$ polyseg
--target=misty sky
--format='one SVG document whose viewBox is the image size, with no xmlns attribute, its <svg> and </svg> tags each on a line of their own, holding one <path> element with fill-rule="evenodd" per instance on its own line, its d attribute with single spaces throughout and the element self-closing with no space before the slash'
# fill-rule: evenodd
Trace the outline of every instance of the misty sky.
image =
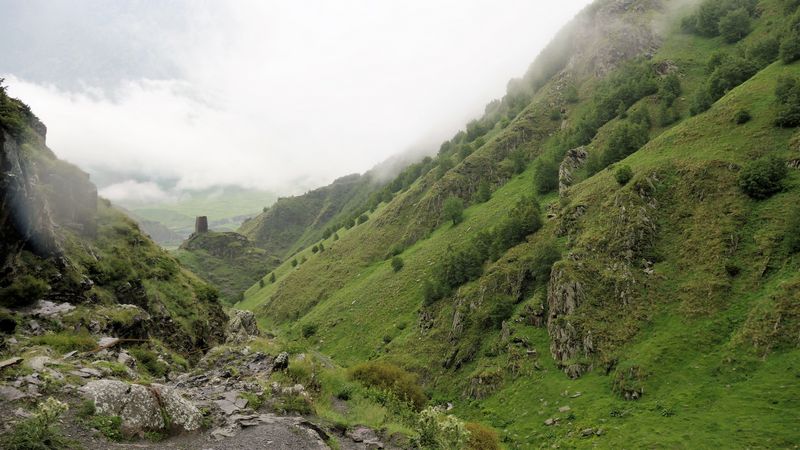
<svg viewBox="0 0 800 450">
<path fill-rule="evenodd" d="M 283 194 L 296 193 L 352 172 L 363 172 L 388 157 L 413 148 L 435 152 L 439 143 L 480 113 L 487 102 L 504 94 L 508 79 L 521 76 L 550 37 L 590 1 L 468 0 L 226 2 L 208 1 L 0 0 L 0 77 L 5 77 L 10 93 L 28 103 L 48 127 L 48 144 L 57 154 L 89 171 L 105 195 L 117 201 L 131 198 L 158 199 L 178 190 L 230 185 L 271 190 Z"/>
</svg>

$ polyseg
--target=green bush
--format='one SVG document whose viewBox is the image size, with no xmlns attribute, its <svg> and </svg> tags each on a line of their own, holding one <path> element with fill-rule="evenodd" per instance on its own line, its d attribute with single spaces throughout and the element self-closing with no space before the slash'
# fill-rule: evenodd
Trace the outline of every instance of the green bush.
<svg viewBox="0 0 800 450">
<path fill-rule="evenodd" d="M 746 81 L 758 72 L 759 69 L 754 62 L 738 56 L 729 56 L 724 58 L 721 63 L 711 74 L 708 80 L 708 92 L 714 102 L 715 101 L 737 86 Z"/>
<path fill-rule="evenodd" d="M 317 333 L 318 329 L 318 325 L 311 323 L 307 323 L 302 326 L 301 331 L 302 335 L 304 338 L 308 338 L 313 336 Z"/>
<path fill-rule="evenodd" d="M 798 253 L 800 252 L 800 206 L 796 205 L 789 214 L 786 231 L 784 234 L 787 247 L 791 254 Z"/>
<path fill-rule="evenodd" d="M 615 171 L 614 175 L 617 182 L 621 185 L 625 185 L 630 181 L 633 176 L 633 172 L 629 165 L 625 165 L 618 167 Z"/>
<path fill-rule="evenodd" d="M 634 124 L 627 122 L 621 122 L 614 125 L 609 134 L 606 144 L 604 148 L 602 160 L 604 167 L 623 159 L 636 151 L 641 147 L 646 144 L 649 138 L 649 132 L 647 127 L 639 124 Z"/>
<path fill-rule="evenodd" d="M 274 283 L 276 281 L 276 277 L 274 272 L 271 272 L 269 278 L 270 283 Z"/>
<path fill-rule="evenodd" d="M 316 245 L 312 246 L 312 250 L 311 248 L 312 253 L 316 254 L 319 250 L 319 247 Z"/>
<path fill-rule="evenodd" d="M 452 225 L 456 225 L 463 221 L 464 204 L 462 199 L 454 196 L 449 196 L 443 203 L 443 214 L 445 219 L 452 221 Z"/>
<path fill-rule="evenodd" d="M 776 85 L 775 94 L 779 105 L 778 112 L 775 121 L 776 126 L 787 128 L 800 125 L 800 84 L 795 77 L 780 77 Z"/>
<path fill-rule="evenodd" d="M 401 399 L 411 402 L 417 410 L 421 409 L 427 402 L 427 398 L 419 385 L 419 381 L 416 375 L 390 363 L 381 361 L 370 361 L 356 366 L 351 369 L 350 374 L 351 378 L 367 386 L 376 388 L 392 392 Z"/>
<path fill-rule="evenodd" d="M 369 218 L 366 214 L 362 214 L 358 217 L 357 222 L 358 225 L 365 223 Z"/>
<path fill-rule="evenodd" d="M 771 157 L 766 157 L 750 162 L 744 166 L 739 175 L 739 185 L 743 192 L 752 198 L 758 200 L 767 198 L 780 191 L 783 187 L 782 180 L 787 176 L 788 172 L 785 162 L 777 158 Z"/>
<path fill-rule="evenodd" d="M 398 272 L 404 267 L 404 263 L 403 259 L 398 256 L 396 256 L 392 258 L 391 263 L 392 268 L 394 272 Z"/>
<path fill-rule="evenodd" d="M 559 165 L 554 160 L 543 158 L 539 158 L 534 165 L 534 185 L 537 193 L 542 194 L 548 193 L 557 189 L 559 184 Z"/>
<path fill-rule="evenodd" d="M 296 258 L 291 261 L 291 265 L 292 267 L 296 267 L 298 264 L 298 262 Z"/>
<path fill-rule="evenodd" d="M 37 300 L 49 290 L 48 284 L 42 280 L 27 274 L 16 277 L 9 286 L 0 289 L 0 305 L 12 308 L 20 307 L 29 305 Z"/>
<path fill-rule="evenodd" d="M 666 106 L 670 107 L 679 96 L 681 95 L 682 91 L 679 76 L 674 73 L 670 73 L 661 81 L 661 85 L 659 89 L 659 96 Z"/>
<path fill-rule="evenodd" d="M 482 180 L 479 184 L 475 196 L 475 201 L 479 203 L 483 203 L 487 201 L 491 198 L 491 192 L 490 187 L 488 181 Z"/>
<path fill-rule="evenodd" d="M 447 290 L 439 282 L 435 280 L 428 279 L 423 281 L 422 288 L 423 304 L 426 306 L 430 306 L 438 300 L 442 298 L 447 294 Z"/>
<path fill-rule="evenodd" d="M 743 124 L 748 122 L 751 120 L 751 116 L 749 112 L 745 110 L 738 110 L 734 117 L 734 122 L 737 124 Z"/>
<path fill-rule="evenodd" d="M 469 438 L 469 433 L 464 423 L 455 416 L 446 414 L 435 408 L 429 407 L 419 413 L 418 422 L 416 428 L 419 434 L 419 447 L 441 450 L 460 450 L 466 448 Z"/>
<path fill-rule="evenodd" d="M 57 424 L 60 417 L 68 408 L 67 404 L 58 401 L 51 397 L 39 404 L 37 412 L 33 416 L 18 423 L 9 431 L 0 436 L 0 448 L 8 450 L 54 450 L 75 448 L 76 443 L 63 436 L 61 431 Z"/>
<path fill-rule="evenodd" d="M 719 24 L 719 33 L 727 43 L 733 43 L 737 42 L 749 34 L 751 30 L 751 21 L 749 13 L 743 8 L 739 8 L 729 12 L 720 19 Z"/>
<path fill-rule="evenodd" d="M 129 349 L 130 354 L 134 357 L 138 365 L 146 370 L 149 375 L 159 378 L 164 377 L 169 371 L 169 366 L 164 362 L 159 360 L 158 355 L 154 352 L 142 346 L 134 347 Z"/>
<path fill-rule="evenodd" d="M 467 449 L 472 450 L 499 450 L 501 449 L 499 436 L 495 430 L 485 425 L 473 422 L 467 422 L 465 425 L 466 429 L 469 433 L 469 437 L 467 443 Z"/>
<path fill-rule="evenodd" d="M 746 58 L 756 63 L 760 67 L 765 67 L 776 60 L 779 54 L 780 46 L 780 41 L 776 38 L 772 36 L 768 36 L 752 43 L 746 49 Z"/>
<path fill-rule="evenodd" d="M 779 51 L 780 58 L 784 63 L 789 64 L 799 59 L 800 59 L 800 12 L 795 12 L 789 24 L 788 29 L 784 32 Z"/>
</svg>

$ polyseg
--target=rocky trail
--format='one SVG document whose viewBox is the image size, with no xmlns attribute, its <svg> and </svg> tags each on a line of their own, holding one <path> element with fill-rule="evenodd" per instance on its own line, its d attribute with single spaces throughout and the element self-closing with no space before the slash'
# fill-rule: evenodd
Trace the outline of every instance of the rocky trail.
<svg viewBox="0 0 800 450">
<path fill-rule="evenodd" d="M 48 348 L 37 348 L 0 362 L 0 415 L 5 418 L 0 433 L 8 432 L 15 423 L 30 418 L 45 399 L 53 399 L 69 408 L 59 422 L 66 437 L 75 441 L 77 446 L 88 449 L 147 449 L 154 448 L 199 449 L 326 449 L 335 441 L 335 448 L 348 449 L 393 448 L 383 442 L 373 430 L 360 426 L 344 429 L 325 424 L 311 414 L 300 415 L 278 407 L 283 398 L 307 404 L 313 394 L 301 384 L 286 384 L 286 377 L 272 376 L 289 368 L 289 353 L 283 352 L 273 355 L 252 349 L 247 343 L 260 334 L 253 315 L 242 311 L 233 311 L 226 332 L 226 345 L 211 349 L 188 371 L 170 370 L 161 377 L 142 377 L 144 362 L 136 359 L 124 346 L 124 340 L 108 336 L 97 336 L 97 348 L 91 351 L 75 351 L 59 354 Z M 13 348 L 32 338 L 46 334 L 47 323 L 52 323 L 71 309 L 68 305 L 41 302 L 27 314 L 25 328 L 4 342 L 7 347 Z M 159 362 L 167 359 L 159 355 Z"/>
</svg>

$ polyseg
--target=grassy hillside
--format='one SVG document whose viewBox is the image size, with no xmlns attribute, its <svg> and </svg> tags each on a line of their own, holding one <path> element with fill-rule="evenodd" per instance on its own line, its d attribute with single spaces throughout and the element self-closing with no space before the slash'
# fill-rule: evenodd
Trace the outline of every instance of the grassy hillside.
<svg viewBox="0 0 800 450">
<path fill-rule="evenodd" d="M 564 30 L 501 101 L 443 146 L 438 157 L 409 184 L 388 196 L 366 222 L 325 241 L 325 252 L 302 251 L 307 261 L 293 268 L 288 261 L 275 270 L 277 282 L 250 288 L 239 306 L 255 310 L 264 324 L 348 366 L 372 359 L 391 361 L 421 375 L 432 403 L 453 402 L 457 416 L 494 426 L 509 448 L 567 447 L 786 448 L 798 443 L 797 419 L 800 307 L 800 257 L 795 244 L 800 186 L 796 125 L 780 121 L 792 115 L 792 94 L 775 95 L 786 76 L 800 77 L 800 66 L 790 57 L 794 3 L 768 0 L 731 8 L 718 1 L 673 8 L 677 2 L 596 2 Z M 743 40 L 697 30 L 708 21 L 698 12 L 719 11 L 715 24 L 732 11 L 749 21 Z M 532 204 L 536 195 L 543 225 L 521 240 L 507 239 L 515 212 Z M 467 204 L 462 222 L 453 225 L 442 206 L 452 196 Z M 753 178 L 769 184 L 771 171 L 787 173 L 766 196 L 752 190 Z M 391 267 L 392 254 L 404 261 L 399 271 Z M 781 166 L 758 162 L 770 155 Z"/>
</svg>

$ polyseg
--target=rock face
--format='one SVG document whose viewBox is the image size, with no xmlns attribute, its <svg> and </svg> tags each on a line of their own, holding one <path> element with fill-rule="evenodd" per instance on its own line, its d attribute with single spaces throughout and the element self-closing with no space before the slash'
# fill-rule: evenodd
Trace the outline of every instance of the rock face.
<svg viewBox="0 0 800 450">
<path fill-rule="evenodd" d="M 588 156 L 588 154 L 584 147 L 580 147 L 568 150 L 562 162 L 559 167 L 559 195 L 563 196 L 574 181 L 574 171 L 583 166 Z"/>
<path fill-rule="evenodd" d="M 257 323 L 254 315 L 251 311 L 235 310 L 231 310 L 230 315 L 231 316 L 226 329 L 226 343 L 242 343 L 248 341 L 251 337 L 255 337 L 260 335 Z"/>
<path fill-rule="evenodd" d="M 577 378 L 589 368 L 586 364 L 578 362 L 579 359 L 588 358 L 594 350 L 590 334 L 584 336 L 571 321 L 571 317 L 583 301 L 583 284 L 573 276 L 567 268 L 567 263 L 555 264 L 552 270 L 548 292 L 548 319 L 547 326 L 551 341 L 550 349 L 553 357 L 561 368 L 572 378 Z"/>
<path fill-rule="evenodd" d="M 93 401 L 98 414 L 119 416 L 122 421 L 122 431 L 130 435 L 137 435 L 149 430 L 160 430 L 165 429 L 169 426 L 173 429 L 187 431 L 192 431 L 200 428 L 202 421 L 202 416 L 199 410 L 190 402 L 184 399 L 175 388 L 156 384 L 148 387 L 114 380 L 96 380 L 88 383 L 79 390 L 88 398 Z M 169 423 L 165 422 L 165 418 L 169 418 Z"/>
</svg>

